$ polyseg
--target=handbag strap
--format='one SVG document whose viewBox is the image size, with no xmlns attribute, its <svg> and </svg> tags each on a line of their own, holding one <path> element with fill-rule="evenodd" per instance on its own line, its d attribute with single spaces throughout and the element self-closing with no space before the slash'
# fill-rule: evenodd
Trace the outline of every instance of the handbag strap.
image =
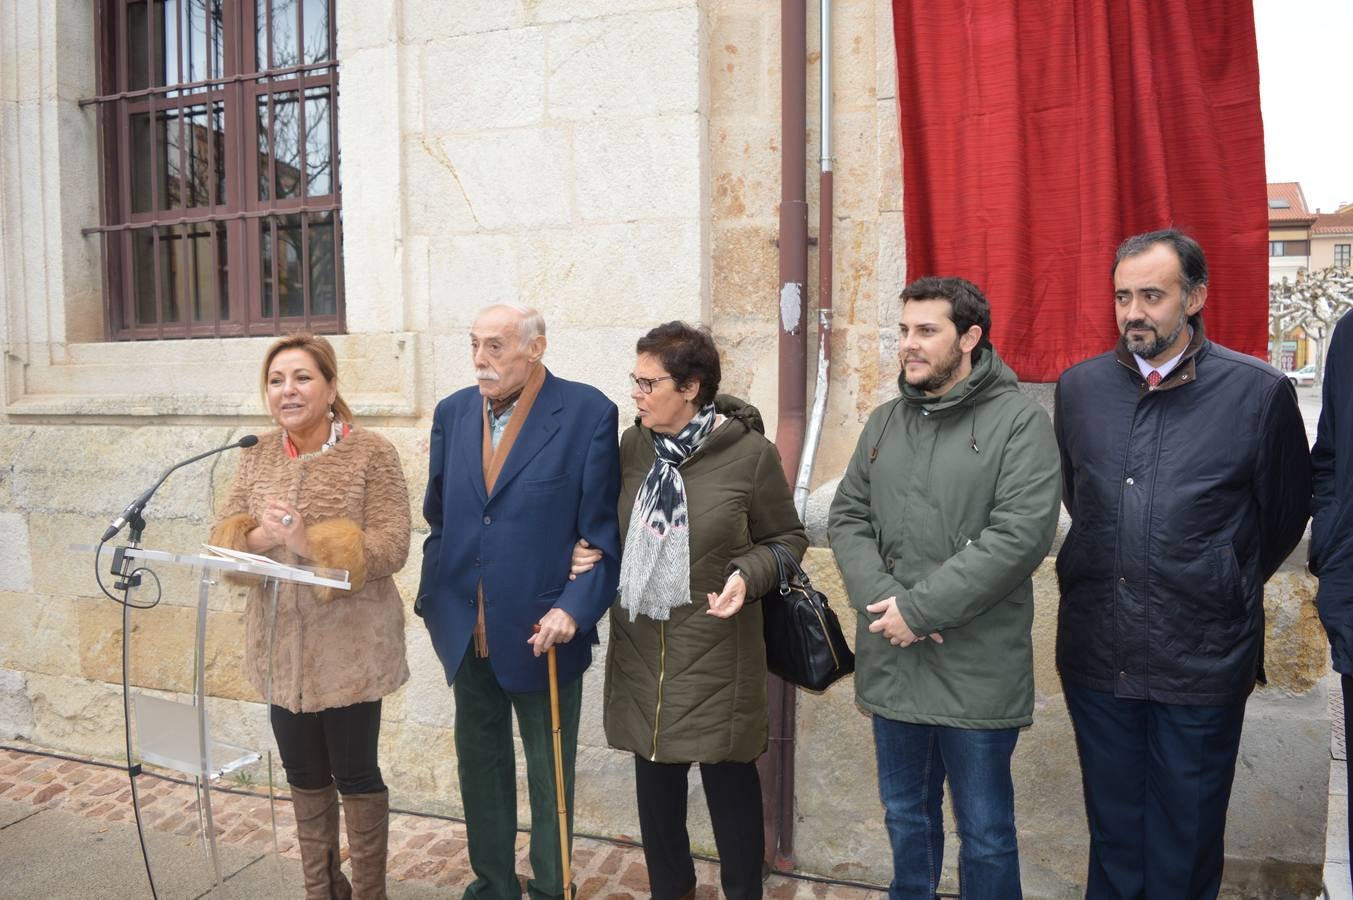
<svg viewBox="0 0 1353 900">
<path fill-rule="evenodd" d="M 768 545 L 776 561 L 779 579 L 779 589 L 782 596 L 789 593 L 790 587 L 790 581 L 796 579 L 805 590 L 812 591 L 812 586 L 808 577 L 800 565 L 786 548 L 779 544 L 773 542 Z"/>
</svg>

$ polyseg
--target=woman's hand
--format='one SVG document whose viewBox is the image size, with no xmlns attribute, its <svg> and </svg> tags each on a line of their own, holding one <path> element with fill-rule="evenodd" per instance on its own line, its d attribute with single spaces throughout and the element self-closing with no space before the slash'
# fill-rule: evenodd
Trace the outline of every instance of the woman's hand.
<svg viewBox="0 0 1353 900">
<path fill-rule="evenodd" d="M 308 537 L 303 517 L 297 509 L 274 498 L 269 496 L 259 527 L 264 530 L 272 542 L 270 549 L 281 546 L 302 557 L 309 558 L 309 548 Z"/>
<path fill-rule="evenodd" d="M 573 549 L 569 579 L 576 580 L 577 576 L 588 572 L 601 560 L 603 555 L 601 551 L 591 547 L 586 539 L 580 539 Z"/>
<path fill-rule="evenodd" d="M 285 513 L 273 511 L 273 505 L 276 501 L 269 496 L 265 501 L 265 508 L 258 520 L 258 524 L 246 534 L 247 550 L 253 553 L 266 554 L 284 544 L 285 534 L 279 520 Z"/>
<path fill-rule="evenodd" d="M 738 613 L 745 603 L 747 586 L 742 574 L 735 570 L 729 577 L 721 593 L 717 594 L 711 592 L 706 595 L 709 605 L 707 614 L 722 618 L 729 618 Z"/>
</svg>

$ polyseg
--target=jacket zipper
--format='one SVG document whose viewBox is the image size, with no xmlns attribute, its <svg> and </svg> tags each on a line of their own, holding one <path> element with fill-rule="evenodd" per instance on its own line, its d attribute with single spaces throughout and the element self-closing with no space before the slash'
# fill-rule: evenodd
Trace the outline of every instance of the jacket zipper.
<svg viewBox="0 0 1353 900">
<path fill-rule="evenodd" d="M 657 700 L 655 712 L 652 745 L 652 750 L 650 761 L 656 762 L 659 726 L 662 702 L 662 695 L 665 672 L 665 622 L 659 622 L 660 632 L 660 664 L 657 689 Z"/>
</svg>

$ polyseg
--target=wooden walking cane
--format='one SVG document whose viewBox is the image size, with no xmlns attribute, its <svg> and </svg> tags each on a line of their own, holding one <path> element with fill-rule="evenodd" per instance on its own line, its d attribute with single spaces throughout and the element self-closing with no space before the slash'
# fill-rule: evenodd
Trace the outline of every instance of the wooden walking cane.
<svg viewBox="0 0 1353 900">
<path fill-rule="evenodd" d="M 552 644 L 547 653 L 548 673 L 553 741 L 557 807 L 559 819 L 560 847 L 563 876 L 563 890 L 564 900 L 572 900 L 571 867 L 567 810 L 563 765 L 563 754 L 556 651 Z M 540 624 L 532 626 L 535 633 L 540 633 Z"/>
</svg>

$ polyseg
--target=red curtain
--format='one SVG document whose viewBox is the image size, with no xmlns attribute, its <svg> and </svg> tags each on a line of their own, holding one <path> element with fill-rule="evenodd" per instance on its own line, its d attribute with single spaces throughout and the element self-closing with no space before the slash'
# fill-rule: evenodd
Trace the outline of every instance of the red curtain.
<svg viewBox="0 0 1353 900">
<path fill-rule="evenodd" d="M 1174 225 L 1199 239 L 1209 261 L 1210 285 L 1204 317 L 1209 337 L 1242 352 L 1267 357 L 1267 217 L 1263 138 L 1252 4 L 1222 0 L 894 0 L 903 160 L 907 280 L 927 275 L 962 275 L 982 287 L 993 307 L 992 343 L 1025 381 L 1051 381 L 1076 361 L 1109 349 L 1117 338 L 1110 273 L 1114 249 L 1126 235 Z"/>
</svg>

